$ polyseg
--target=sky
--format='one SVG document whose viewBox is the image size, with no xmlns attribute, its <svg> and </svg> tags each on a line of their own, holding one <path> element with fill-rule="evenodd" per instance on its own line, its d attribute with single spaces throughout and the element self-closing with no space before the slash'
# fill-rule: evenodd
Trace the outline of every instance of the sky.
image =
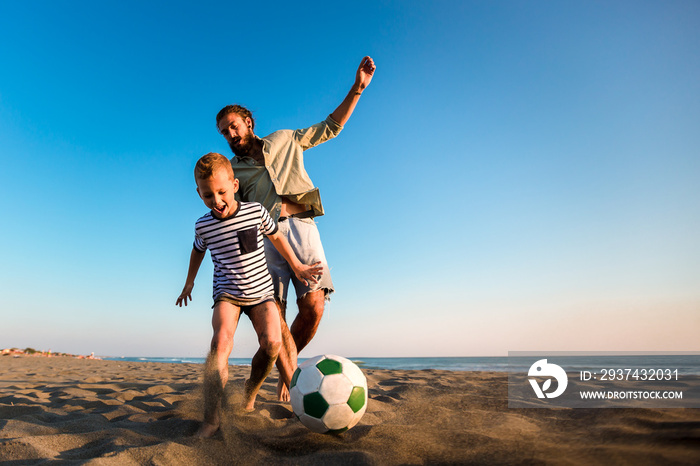
<svg viewBox="0 0 700 466">
<path fill-rule="evenodd" d="M 378 70 L 340 136 L 305 153 L 306 168 L 321 193 L 326 215 L 317 219 L 335 287 L 317 335 L 300 357 L 329 353 L 351 357 L 504 356 L 510 351 L 697 351 L 700 318 L 700 4 L 695 1 L 504 1 L 212 2 L 127 2 L 0 2 L 0 240 L 6 247 L 0 263 L 0 346 L 111 356 L 205 356 L 211 336 L 211 261 L 207 257 L 199 273 L 190 307 L 174 306 L 185 280 L 196 221 L 207 209 L 196 194 L 192 171 L 197 158 L 210 151 L 231 155 L 225 140 L 216 132 L 215 115 L 222 106 L 238 102 L 254 110 L 257 135 L 316 124 L 333 111 L 349 91 L 362 56 L 371 55 Z M 243 318 L 235 337 L 232 357 L 251 357 L 257 346 L 252 326 Z"/>
</svg>

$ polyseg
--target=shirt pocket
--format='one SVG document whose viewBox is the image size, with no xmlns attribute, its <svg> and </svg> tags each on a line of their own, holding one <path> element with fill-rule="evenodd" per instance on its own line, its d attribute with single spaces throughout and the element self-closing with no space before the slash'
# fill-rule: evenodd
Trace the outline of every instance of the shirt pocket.
<svg viewBox="0 0 700 466">
<path fill-rule="evenodd" d="M 259 248 L 258 241 L 258 232 L 257 227 L 253 227 L 243 230 L 239 230 L 237 233 L 239 244 L 241 254 L 247 254 L 255 251 Z"/>
</svg>

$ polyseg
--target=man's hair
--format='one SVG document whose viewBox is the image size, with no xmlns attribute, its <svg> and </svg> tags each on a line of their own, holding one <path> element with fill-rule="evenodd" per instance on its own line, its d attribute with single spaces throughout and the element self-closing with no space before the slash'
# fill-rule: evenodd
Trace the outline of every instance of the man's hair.
<svg viewBox="0 0 700 466">
<path fill-rule="evenodd" d="M 255 122 L 254 118 L 251 111 L 245 107 L 237 104 L 233 105 L 228 105 L 221 109 L 218 113 L 216 117 L 217 130 L 220 120 L 230 113 L 235 113 L 239 115 L 242 119 L 250 118 L 251 122 L 251 130 L 254 130 Z"/>
<path fill-rule="evenodd" d="M 234 179 L 234 173 L 229 159 L 221 154 L 212 152 L 201 157 L 196 163 L 194 172 L 195 180 L 205 180 L 211 177 L 219 170 L 225 170 L 232 180 Z"/>
</svg>

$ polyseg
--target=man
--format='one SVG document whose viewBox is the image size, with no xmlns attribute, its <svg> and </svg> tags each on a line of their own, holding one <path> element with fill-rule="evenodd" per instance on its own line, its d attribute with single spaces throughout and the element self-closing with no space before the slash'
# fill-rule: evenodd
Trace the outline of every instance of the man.
<svg viewBox="0 0 700 466">
<path fill-rule="evenodd" d="M 324 214 L 319 192 L 304 169 L 303 151 L 337 136 L 350 117 L 363 92 L 370 83 L 376 68 L 372 59 L 368 56 L 363 58 L 357 70 L 354 83 L 346 97 L 327 119 L 306 129 L 277 131 L 261 139 L 254 134 L 254 121 L 251 111 L 239 105 L 227 105 L 216 115 L 217 126 L 235 155 L 231 161 L 240 184 L 239 194 L 242 200 L 260 202 L 279 223 L 280 229 L 301 261 L 305 263 L 323 262 L 324 268 L 320 282 L 311 286 L 303 285 L 270 243 L 265 243 L 268 267 L 273 278 L 276 299 L 282 318 L 283 347 L 277 364 L 296 366 L 296 356 L 314 337 L 323 314 L 325 301 L 334 290 L 318 231 L 313 218 Z M 299 312 L 291 326 L 291 337 L 286 325 L 286 307 L 288 286 L 290 279 L 295 287 Z M 278 393 L 281 400 L 288 400 L 288 393 L 280 382 Z"/>
</svg>

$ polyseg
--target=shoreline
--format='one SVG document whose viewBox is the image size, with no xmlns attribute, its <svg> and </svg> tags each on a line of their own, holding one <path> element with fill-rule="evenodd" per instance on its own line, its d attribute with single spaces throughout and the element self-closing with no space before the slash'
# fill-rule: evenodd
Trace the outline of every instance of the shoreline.
<svg viewBox="0 0 700 466">
<path fill-rule="evenodd" d="M 59 352 L 54 352 L 50 349 L 46 351 L 40 350 L 36 350 L 32 348 L 18 349 L 20 348 L 7 348 L 0 350 L 0 357 L 10 357 L 14 358 L 25 357 L 37 357 L 54 358 L 59 357 L 83 359 L 103 359 L 94 355 L 94 352 L 89 355 L 81 355 Z"/>
<path fill-rule="evenodd" d="M 366 369 L 370 398 L 367 411 L 358 426 L 338 436 L 313 434 L 293 416 L 290 404 L 275 401 L 276 371 L 264 382 L 253 414 L 241 414 L 236 409 L 249 368 L 233 365 L 226 393 L 229 403 L 218 438 L 203 440 L 192 437 L 202 416 L 201 364 L 93 360 L 70 358 L 0 357 L 0 461 L 35 462 L 47 460 L 86 461 L 98 459 L 100 463 L 125 464 L 163 463 L 172 464 L 407 464 L 462 463 L 491 464 L 527 463 L 548 464 L 696 464 L 700 454 L 700 409 L 515 409 L 507 407 L 507 374 L 502 372 L 459 372 L 436 370 L 406 370 Z"/>
</svg>

